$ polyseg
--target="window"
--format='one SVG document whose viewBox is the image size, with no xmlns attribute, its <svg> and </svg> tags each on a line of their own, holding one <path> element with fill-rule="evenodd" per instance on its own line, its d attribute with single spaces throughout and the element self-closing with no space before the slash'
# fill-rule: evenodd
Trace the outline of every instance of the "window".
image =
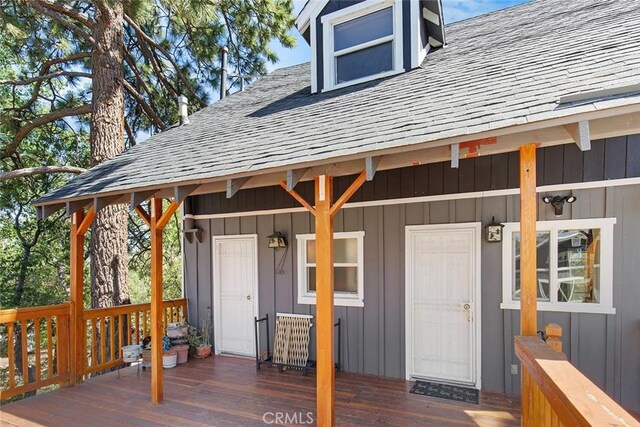
<svg viewBox="0 0 640 427">
<path fill-rule="evenodd" d="M 615 313 L 612 303 L 613 227 L 615 218 L 537 222 L 537 297 L 539 310 L 610 313 Z M 520 267 L 520 241 L 519 223 L 507 223 L 504 228 L 503 249 L 503 308 L 519 309 L 519 303 L 521 290 Z"/>
<path fill-rule="evenodd" d="M 334 233 L 334 304 L 338 306 L 364 306 L 363 285 L 364 279 L 363 264 L 363 244 L 364 232 L 346 232 L 344 233 Z M 298 304 L 316 304 L 316 261 L 315 234 L 297 235 L 298 265 Z"/>
<path fill-rule="evenodd" d="M 366 81 L 402 71 L 402 54 L 401 1 L 381 0 L 369 0 L 322 17 L 323 31 L 325 90 Z"/>
</svg>

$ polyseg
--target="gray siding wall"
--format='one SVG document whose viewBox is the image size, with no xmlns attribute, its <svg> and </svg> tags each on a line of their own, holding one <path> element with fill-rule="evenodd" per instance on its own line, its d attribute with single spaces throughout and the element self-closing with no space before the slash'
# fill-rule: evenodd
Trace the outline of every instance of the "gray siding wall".
<svg viewBox="0 0 640 427">
<path fill-rule="evenodd" d="M 394 377 L 403 377 L 405 373 L 404 247 L 405 225 L 475 222 L 489 223 L 494 215 L 501 222 L 519 221 L 519 196 L 497 197 L 344 209 L 335 218 L 335 231 L 365 231 L 365 304 L 363 308 L 336 307 L 335 316 L 343 321 L 342 356 L 345 370 Z M 575 204 L 565 206 L 564 219 L 616 217 L 614 244 L 614 306 L 618 312 L 614 315 L 539 312 L 539 328 L 552 321 L 563 326 L 563 347 L 573 364 L 628 409 L 639 410 L 640 353 L 640 185 L 573 191 L 578 198 Z M 313 218 L 307 213 L 284 214 L 198 220 L 195 224 L 203 230 L 203 241 L 190 243 L 185 240 L 185 294 L 189 301 L 189 315 L 192 322 L 205 318 L 212 303 L 212 271 L 211 236 L 227 234 L 259 234 L 259 315 L 287 312 L 315 314 L 315 305 L 297 305 L 296 234 L 315 232 Z M 485 390 L 519 394 L 520 376 L 510 374 L 510 365 L 518 362 L 513 350 L 513 336 L 519 333 L 519 311 L 499 309 L 502 298 L 502 246 L 482 241 L 482 383 Z M 284 274 L 275 274 L 275 266 L 282 253 L 267 248 L 267 236 L 277 229 L 288 238 L 290 247 L 284 266 Z M 551 207 L 540 203 L 539 220 L 555 220 Z M 315 355 L 315 343 L 312 339 L 311 354 Z"/>
</svg>

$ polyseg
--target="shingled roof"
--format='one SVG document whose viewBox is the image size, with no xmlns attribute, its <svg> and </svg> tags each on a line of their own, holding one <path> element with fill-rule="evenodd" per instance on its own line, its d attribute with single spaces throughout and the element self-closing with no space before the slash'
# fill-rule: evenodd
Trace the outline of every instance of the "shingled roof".
<svg viewBox="0 0 640 427">
<path fill-rule="evenodd" d="M 446 26 L 448 46 L 428 54 L 421 67 L 392 77 L 315 95 L 310 94 L 310 67 L 308 63 L 276 70 L 248 87 L 244 92 L 236 93 L 192 115 L 189 124 L 162 132 L 122 154 L 93 168 L 59 189 L 38 200 L 39 205 L 180 183 L 218 180 L 241 175 L 256 175 L 275 168 L 285 169 L 312 162 L 334 162 L 346 156 L 373 154 L 378 150 L 403 147 L 455 137 L 609 108 L 640 103 L 640 2 L 611 0 L 539 0 Z M 617 96 L 602 97 L 597 90 L 623 88 Z M 561 97 L 585 93 L 573 99 L 587 98 L 577 102 L 559 103 Z"/>
</svg>

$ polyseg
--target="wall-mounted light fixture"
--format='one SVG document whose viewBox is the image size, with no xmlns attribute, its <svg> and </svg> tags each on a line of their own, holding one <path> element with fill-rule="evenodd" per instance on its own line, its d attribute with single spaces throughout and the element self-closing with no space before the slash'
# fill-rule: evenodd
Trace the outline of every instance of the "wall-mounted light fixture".
<svg viewBox="0 0 640 427">
<path fill-rule="evenodd" d="M 285 238 L 281 232 L 274 232 L 272 235 L 268 236 L 268 247 L 273 249 L 277 252 L 278 249 L 285 249 L 277 265 L 275 270 L 276 274 L 283 274 L 284 272 L 283 268 L 287 253 L 288 253 L 288 247 L 287 242 Z"/>
<path fill-rule="evenodd" d="M 563 207 L 565 202 L 570 204 L 574 203 L 577 199 L 575 196 L 571 195 L 572 196 L 543 196 L 542 201 L 546 204 L 550 204 L 553 206 L 554 210 L 556 216 L 561 216 L 563 213 Z"/>
<path fill-rule="evenodd" d="M 485 226 L 485 237 L 487 242 L 502 242 L 502 233 L 504 225 L 499 223 L 495 221 L 495 217 L 492 217 L 492 222 Z"/>
</svg>

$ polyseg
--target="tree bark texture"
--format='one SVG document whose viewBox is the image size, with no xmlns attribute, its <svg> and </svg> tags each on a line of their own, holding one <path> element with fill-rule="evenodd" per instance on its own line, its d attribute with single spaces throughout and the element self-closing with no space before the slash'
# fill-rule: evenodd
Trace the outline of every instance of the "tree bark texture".
<svg viewBox="0 0 640 427">
<path fill-rule="evenodd" d="M 124 114 L 123 71 L 123 9 L 121 1 L 96 1 L 96 18 L 92 30 L 92 35 L 96 43 L 92 56 L 92 109 L 90 138 L 92 165 L 98 164 L 115 156 L 123 151 Z M 111 205 L 98 212 L 94 225 L 91 240 L 91 294 L 93 307 L 103 307 L 120 305 L 129 303 L 127 226 L 128 222 L 127 205 Z"/>
</svg>

